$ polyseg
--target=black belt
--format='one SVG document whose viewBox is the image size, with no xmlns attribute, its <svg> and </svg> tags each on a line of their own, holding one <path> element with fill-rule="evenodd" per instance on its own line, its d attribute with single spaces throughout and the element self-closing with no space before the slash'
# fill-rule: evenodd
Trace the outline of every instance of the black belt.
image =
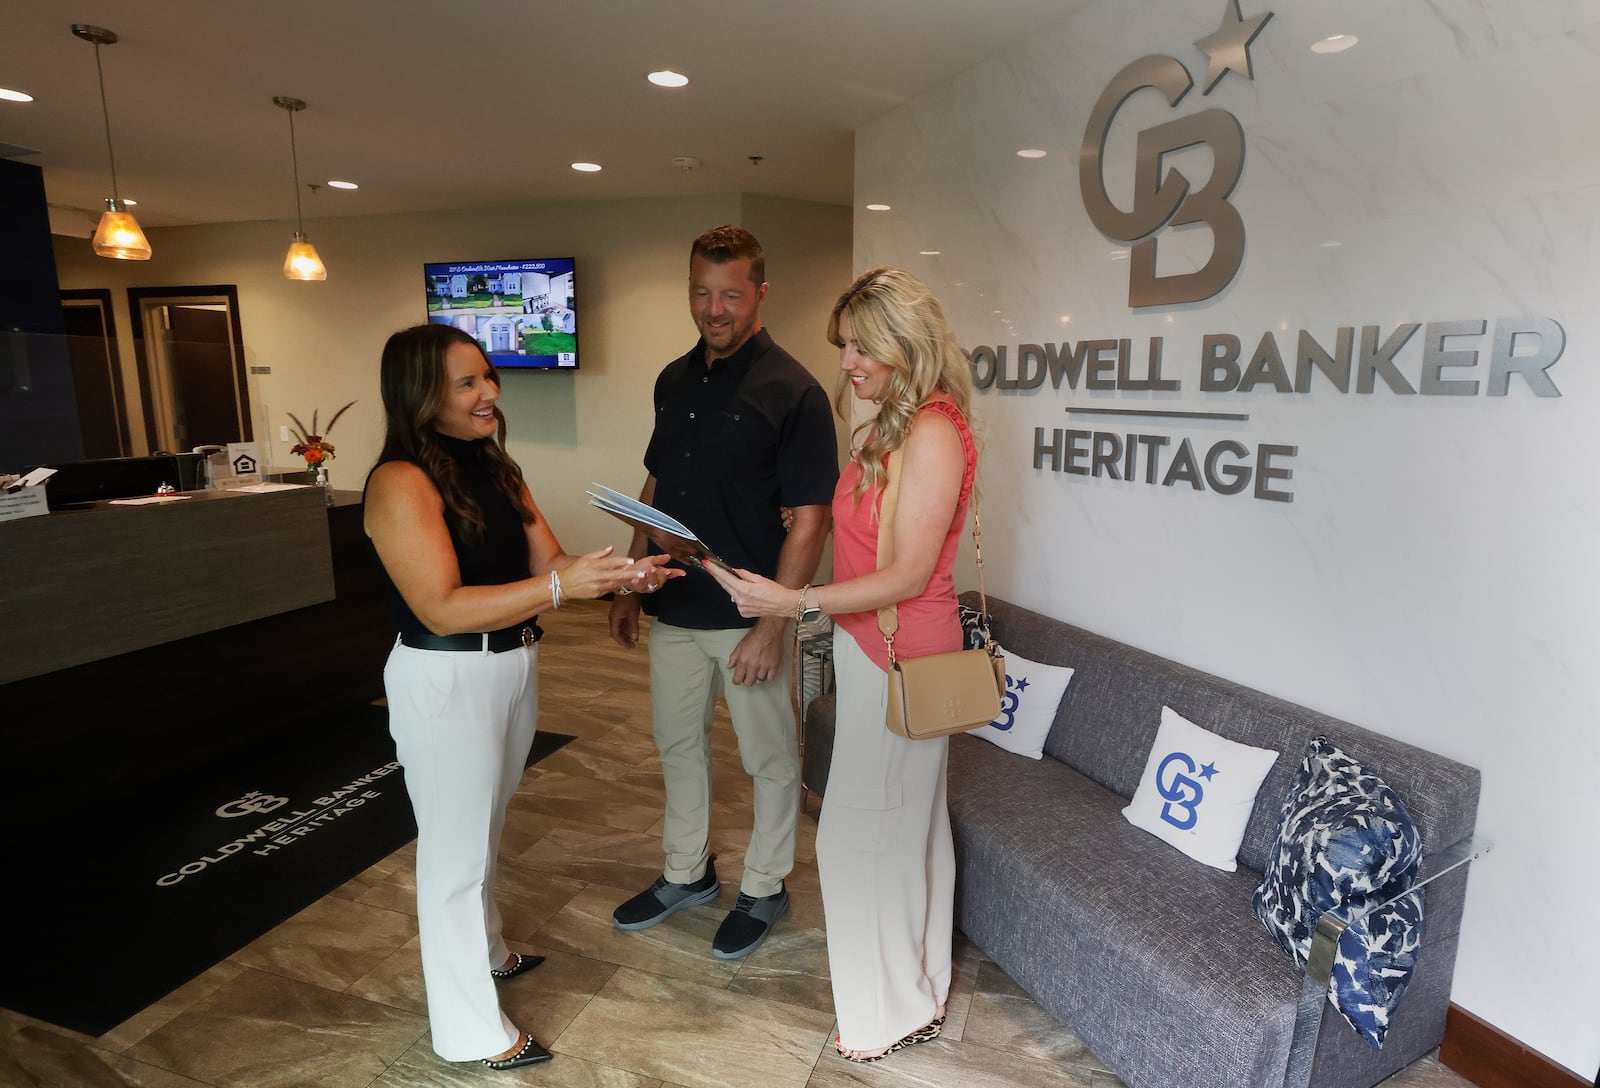
<svg viewBox="0 0 1600 1088">
<path fill-rule="evenodd" d="M 543 631 L 536 623 L 482 633 L 468 633 L 439 635 L 428 632 L 401 632 L 400 639 L 402 644 L 412 648 L 431 650 L 481 652 L 485 649 L 495 653 L 533 645 L 542 638 Z"/>
</svg>

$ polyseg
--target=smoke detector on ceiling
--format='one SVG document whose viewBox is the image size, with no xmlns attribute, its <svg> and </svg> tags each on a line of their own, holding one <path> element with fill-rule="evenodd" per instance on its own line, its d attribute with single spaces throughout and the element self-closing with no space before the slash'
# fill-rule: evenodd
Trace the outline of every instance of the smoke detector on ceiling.
<svg viewBox="0 0 1600 1088">
<path fill-rule="evenodd" d="M 692 156 L 676 156 L 671 159 L 672 164 L 680 169 L 683 173 L 690 173 L 702 164 L 701 160 Z"/>
</svg>

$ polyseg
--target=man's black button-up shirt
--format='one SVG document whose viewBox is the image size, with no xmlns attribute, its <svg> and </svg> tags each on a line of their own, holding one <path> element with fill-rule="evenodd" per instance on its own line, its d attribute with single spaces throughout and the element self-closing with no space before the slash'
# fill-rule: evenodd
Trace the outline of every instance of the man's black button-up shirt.
<svg viewBox="0 0 1600 1088">
<path fill-rule="evenodd" d="M 835 435 L 828 399 L 819 382 L 761 329 L 734 354 L 707 367 L 704 341 L 663 369 L 654 387 L 655 425 L 645 456 L 645 467 L 655 478 L 654 506 L 689 526 L 722 560 L 769 577 L 774 576 L 785 535 L 779 507 L 830 504 L 838 475 Z M 704 572 L 692 569 L 687 577 L 670 581 L 643 601 L 646 611 L 672 625 L 696 629 L 749 628 L 755 621 L 741 617 L 725 592 Z"/>
</svg>

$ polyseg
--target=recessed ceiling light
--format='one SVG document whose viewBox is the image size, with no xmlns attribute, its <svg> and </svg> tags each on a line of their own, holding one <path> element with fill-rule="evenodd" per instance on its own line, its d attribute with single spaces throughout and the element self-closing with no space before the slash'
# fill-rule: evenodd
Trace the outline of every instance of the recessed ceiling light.
<svg viewBox="0 0 1600 1088">
<path fill-rule="evenodd" d="M 1035 148 L 1025 148 L 1017 151 L 1016 154 L 1020 157 L 1028 159 L 1039 159 L 1047 156 L 1048 152 L 1046 150 Z"/>
<path fill-rule="evenodd" d="M 600 164 L 589 162 L 574 162 L 570 164 L 572 170 L 583 172 L 599 172 L 602 168 Z"/>
<path fill-rule="evenodd" d="M 359 188 L 358 183 L 344 180 L 331 180 L 327 182 L 329 187 L 345 190 L 355 190 Z"/>
<path fill-rule="evenodd" d="M 891 205 L 880 203 L 870 203 L 865 206 L 867 211 L 882 212 L 891 210 Z"/>
<path fill-rule="evenodd" d="M 1061 315 L 1058 320 L 1061 324 L 1065 325 L 1070 323 L 1071 319 L 1071 315 Z"/>
<path fill-rule="evenodd" d="M 941 254 L 941 251 L 937 250 L 923 250 L 919 251 L 920 255 L 927 256 L 936 256 Z"/>
<path fill-rule="evenodd" d="M 690 82 L 687 76 L 669 69 L 658 70 L 647 74 L 647 80 L 655 85 L 670 88 L 677 88 L 685 86 Z"/>
<path fill-rule="evenodd" d="M 1329 54 L 1342 52 L 1356 45 L 1359 40 L 1357 36 L 1348 34 L 1335 34 L 1313 43 L 1310 47 L 1312 52 L 1320 54 Z"/>
<path fill-rule="evenodd" d="M 120 199 L 122 204 L 130 206 L 136 206 L 139 202 L 134 199 L 124 197 Z"/>
<path fill-rule="evenodd" d="M 0 87 L 0 100 L 25 103 L 34 101 L 34 97 L 22 91 Z"/>
</svg>

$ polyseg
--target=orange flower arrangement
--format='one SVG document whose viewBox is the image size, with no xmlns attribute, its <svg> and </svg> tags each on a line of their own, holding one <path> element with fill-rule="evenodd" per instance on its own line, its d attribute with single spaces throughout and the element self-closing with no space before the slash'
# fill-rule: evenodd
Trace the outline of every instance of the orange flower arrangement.
<svg viewBox="0 0 1600 1088">
<path fill-rule="evenodd" d="M 288 414 L 294 425 L 291 430 L 299 441 L 291 448 L 291 454 L 304 456 L 308 470 L 316 471 L 335 456 L 335 446 L 324 437 L 324 433 L 330 433 L 335 423 L 356 401 L 351 401 L 339 409 L 330 419 L 324 432 L 318 431 L 318 414 L 314 409 L 312 426 L 308 429 L 301 420 L 292 413 Z"/>
</svg>

